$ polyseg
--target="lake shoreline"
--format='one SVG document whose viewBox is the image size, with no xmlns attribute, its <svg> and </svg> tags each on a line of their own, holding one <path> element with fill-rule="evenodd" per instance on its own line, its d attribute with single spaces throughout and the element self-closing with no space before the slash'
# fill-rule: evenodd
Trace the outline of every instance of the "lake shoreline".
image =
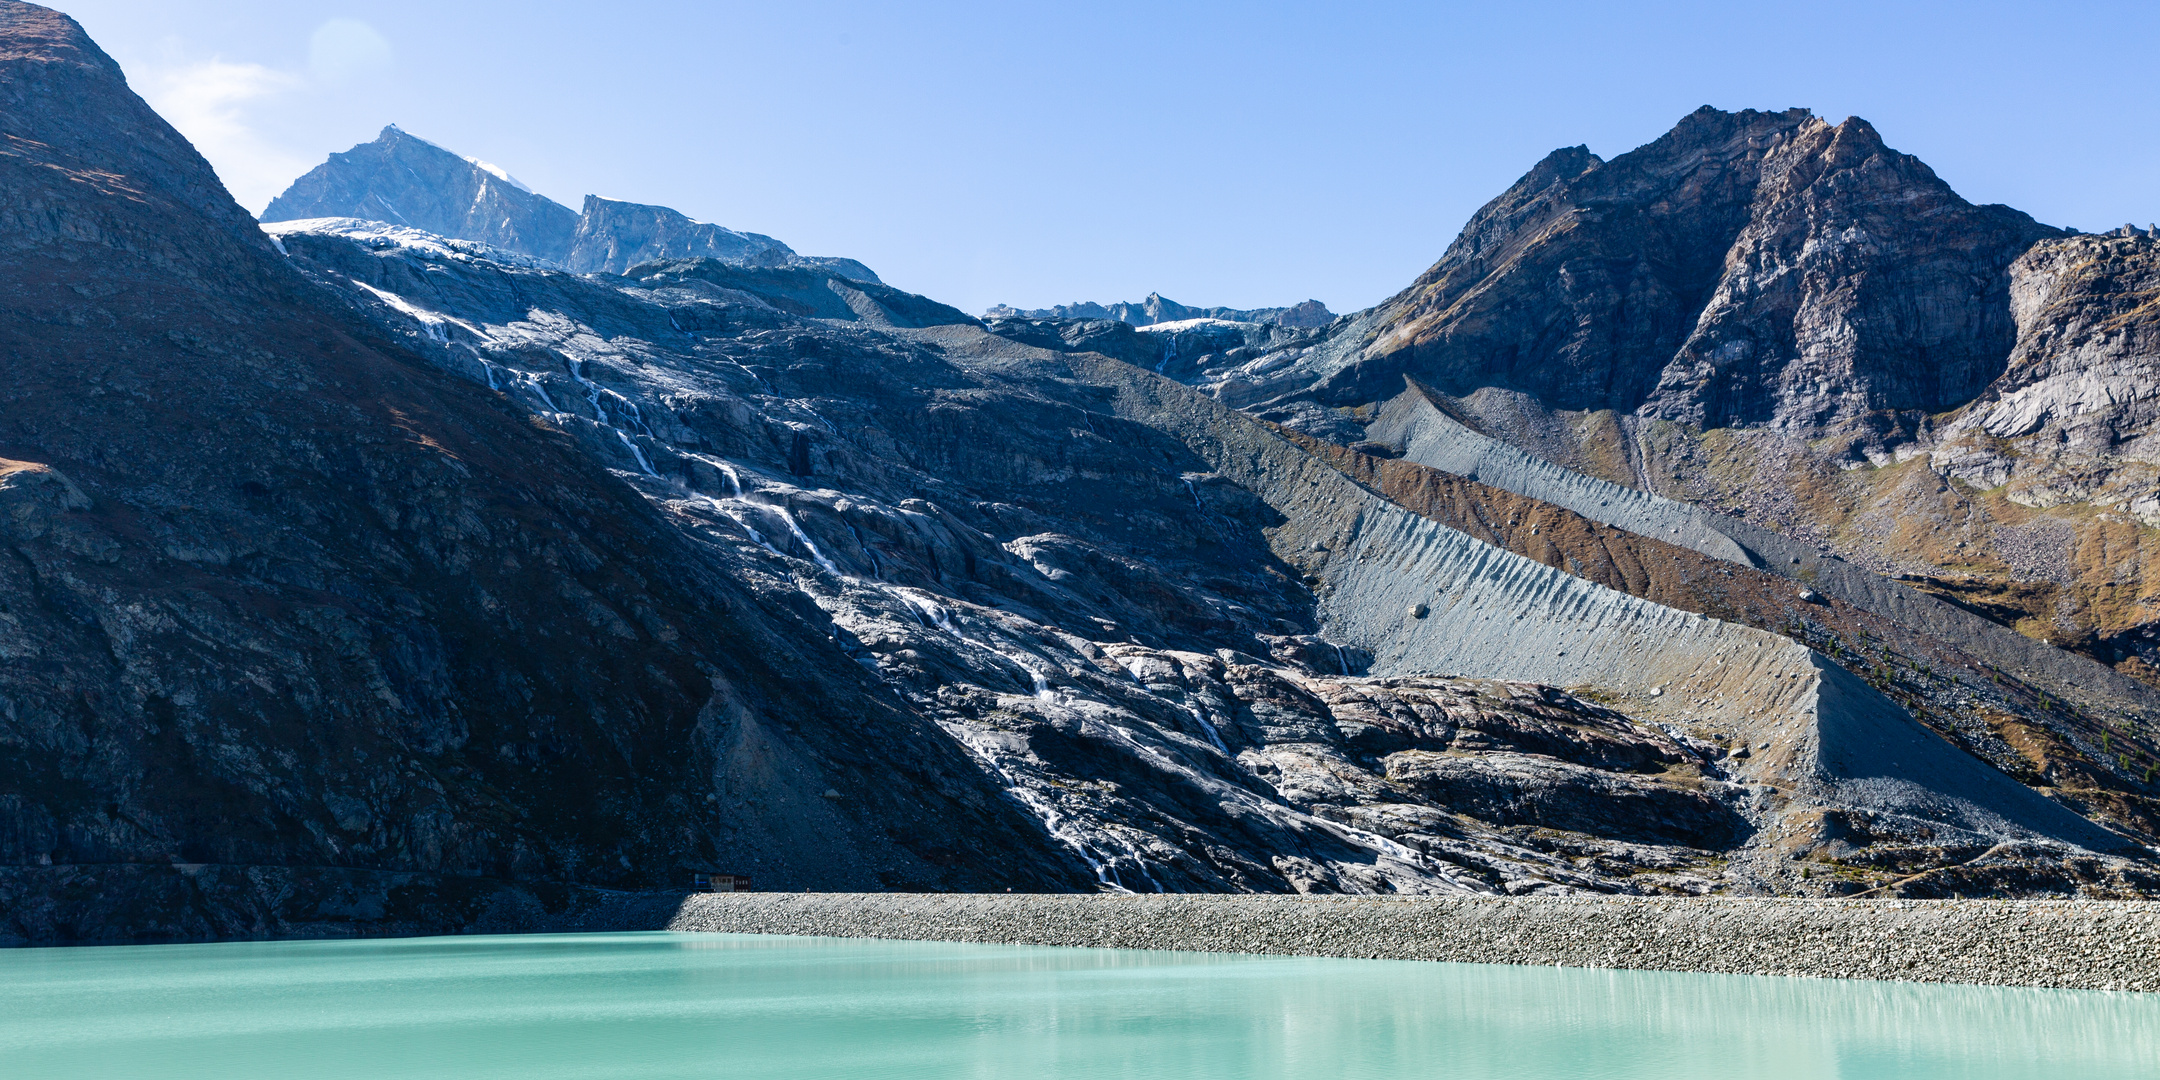
<svg viewBox="0 0 2160 1080">
<path fill-rule="evenodd" d="M 1580 967 L 2160 992 L 2160 903 L 2131 901 L 1863 900 L 1614 897 L 1519 898 L 1224 895 L 739 894 L 689 894 L 664 925 L 669 930 Z"/>
</svg>

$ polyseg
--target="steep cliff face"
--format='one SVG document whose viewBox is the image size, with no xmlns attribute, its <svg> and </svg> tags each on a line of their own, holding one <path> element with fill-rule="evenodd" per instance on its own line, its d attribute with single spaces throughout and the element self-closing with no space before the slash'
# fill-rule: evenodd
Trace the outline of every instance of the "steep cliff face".
<svg viewBox="0 0 2160 1080">
<path fill-rule="evenodd" d="M 260 219 L 267 222 L 330 217 L 356 217 L 416 228 L 438 235 L 468 239 L 555 262 L 569 258 L 579 218 L 574 211 L 526 189 L 502 173 L 409 134 L 394 125 L 385 127 L 376 140 L 330 156 L 329 160 L 298 179 L 265 209 Z"/>
<path fill-rule="evenodd" d="M 266 933 L 297 924 L 456 926 L 503 897 L 566 884 L 641 886 L 675 882 L 691 867 L 738 869 L 793 886 L 1067 888 L 1090 880 L 943 735 L 829 646 L 816 616 L 756 594 L 556 430 L 424 365 L 295 273 L 190 147 L 129 91 L 117 68 L 66 17 L 28 4 L 0 4 L 0 309 L 10 376 L 0 417 L 0 748 L 0 936 L 49 940 Z M 257 888 L 216 899 L 173 866 L 257 867 Z M 313 866 L 335 887 L 277 891 Z"/>
<path fill-rule="evenodd" d="M 1810 118 L 1764 156 L 1748 223 L 1725 253 L 1722 276 L 1689 337 L 1663 371 L 1643 414 L 1706 428 L 1764 423 L 1817 429 L 1882 413 L 1936 413 L 1968 402 L 2001 373 L 2016 331 L 2009 314 L 2010 263 L 2037 241 L 2060 234 L 2007 207 L 1967 204 L 1918 159 L 1890 150 L 1867 122 L 1853 117 L 1836 126 Z"/>
<path fill-rule="evenodd" d="M 2107 235 L 2058 239 L 2036 245 L 2010 267 L 2010 310 L 2019 334 L 2006 371 L 1949 425 L 1930 459 L 1950 475 L 1984 488 L 2009 486 L 2020 503 L 2039 507 L 2087 501 L 2128 513 L 2148 524 L 2160 524 L 2160 445 L 2153 442 L 2160 429 L 2160 238 L 2127 226 Z"/>
</svg>

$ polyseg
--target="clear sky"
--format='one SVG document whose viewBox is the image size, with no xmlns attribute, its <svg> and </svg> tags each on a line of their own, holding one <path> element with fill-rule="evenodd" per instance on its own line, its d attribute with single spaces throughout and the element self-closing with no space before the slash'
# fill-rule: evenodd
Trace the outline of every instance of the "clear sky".
<svg viewBox="0 0 2160 1080">
<path fill-rule="evenodd" d="M 1435 260 L 1468 216 L 1554 147 L 1583 143 L 1607 158 L 1654 138 L 1694 107 L 1809 107 L 1832 121 L 1858 113 L 1976 202 L 2006 202 L 2050 223 L 2096 230 L 2160 217 L 2160 3 L 1846 3 L 962 3 L 405 0 L 59 0 L 129 71 L 133 85 L 202 149 L 243 203 L 254 211 L 327 154 L 371 138 L 386 122 L 502 168 L 573 209 L 585 193 L 670 205 L 700 219 L 777 236 L 805 254 L 855 256 L 895 284 L 966 308 L 1139 298 L 1152 289 L 1187 304 L 1277 305 L 1318 297 L 1340 313 L 1379 302 Z"/>
</svg>

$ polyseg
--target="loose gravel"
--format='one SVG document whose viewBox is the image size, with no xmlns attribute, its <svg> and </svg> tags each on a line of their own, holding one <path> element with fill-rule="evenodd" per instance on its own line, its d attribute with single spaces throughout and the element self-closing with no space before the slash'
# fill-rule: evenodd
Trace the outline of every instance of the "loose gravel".
<svg viewBox="0 0 2160 1080">
<path fill-rule="evenodd" d="M 671 930 L 1537 965 L 2160 992 L 2160 903 L 2075 901 L 1707 899 L 1697 898 L 1476 898 L 1220 895 L 1102 896 L 751 893 L 691 895 L 665 924 Z"/>
</svg>

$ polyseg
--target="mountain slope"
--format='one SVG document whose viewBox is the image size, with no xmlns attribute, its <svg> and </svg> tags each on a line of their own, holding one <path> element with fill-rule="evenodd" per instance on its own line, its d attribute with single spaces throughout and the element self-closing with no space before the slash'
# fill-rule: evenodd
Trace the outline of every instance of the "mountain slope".
<svg viewBox="0 0 2160 1080">
<path fill-rule="evenodd" d="M 1926 894 L 1943 880 L 2026 895 L 2136 896 L 2160 888 L 2136 816 L 2048 787 L 2060 771 L 2019 781 L 1928 731 L 1904 682 L 1868 679 L 1868 660 L 1955 664 L 1925 690 L 1976 690 L 1986 673 L 1903 625 L 1840 605 L 1834 619 L 1756 626 L 1705 615 L 1710 593 L 1582 568 L 1590 540 L 1545 553 L 1436 507 L 1353 452 L 1300 439 L 1163 374 L 1081 348 L 1049 326 L 1040 345 L 1006 338 L 931 302 L 810 269 L 684 259 L 584 275 L 472 241 L 335 218 L 257 229 L 72 23 L 39 7 L 0 3 L 6 347 L 17 363 L 0 439 L 1 588 L 0 934 L 39 942 L 437 929 L 589 903 L 596 888 L 667 888 L 696 868 L 750 873 L 765 888 L 943 889 Z M 1316 344 L 1326 333 L 1269 326 L 1207 355 Z M 1852 653 L 1815 627 L 1881 627 L 1895 649 Z M 2053 733 L 2014 690 L 1986 698 L 2031 731 Z M 1122 333 L 1198 345 L 1214 328 L 1137 330 Z M 1637 565 L 1682 552 L 1612 543 Z"/>
<path fill-rule="evenodd" d="M 1559 468 L 1716 510 L 1934 593 L 2050 645 L 2066 646 L 2160 685 L 2160 603 L 2145 584 L 2160 544 L 2148 451 L 2151 347 L 2140 330 L 2149 303 L 2150 234 L 2127 226 L 2102 238 L 2067 235 L 2006 207 L 1972 205 L 1857 117 L 1833 126 L 1802 111 L 1729 113 L 1703 108 L 1656 141 L 1605 163 L 1581 147 L 1556 151 L 1475 216 L 1437 264 L 1402 293 L 1309 339 L 1250 343 L 1233 358 L 1162 370 L 1256 414 L 1349 445 L 1410 376 L 1484 433 Z M 1016 340 L 1119 343 L 1076 328 L 1055 336 L 1000 322 Z"/>
<path fill-rule="evenodd" d="M 1 575 L 0 936 L 48 940 L 245 935 L 317 929 L 463 926 L 492 906 L 560 902 L 568 888 L 672 885 L 694 867 L 739 870 L 791 887 L 1069 888 L 1088 879 L 943 736 L 822 641 L 814 615 L 757 595 L 555 430 L 418 361 L 295 273 L 187 144 L 128 90 L 119 70 L 64 16 L 29 4 L 0 4 L 0 281 L 11 376 L 0 443 Z"/>
<path fill-rule="evenodd" d="M 775 587 L 798 589 L 832 616 L 842 643 L 944 726 L 1113 887 L 1538 891 L 1545 888 L 1817 891 L 1903 866 L 1970 861 L 1974 842 L 1994 852 L 1973 875 L 2112 894 L 2144 879 L 2130 862 L 2077 863 L 2069 851 L 2126 844 L 1926 733 L 1898 706 L 1783 635 L 1720 625 L 1664 604 L 1642 604 L 1388 507 L 1333 463 L 1177 384 L 1098 355 L 1027 347 L 968 325 L 875 328 L 806 321 L 661 279 L 631 284 L 455 258 L 426 243 L 356 243 L 333 230 L 279 230 L 292 256 L 441 363 L 554 418 L 685 522 L 762 555 Z M 1778 677 L 1700 680 L 1740 648 Z M 1567 869 L 1554 860 L 1591 852 L 1632 877 Z M 1835 880 L 1815 883 L 1795 854 L 1843 860 Z M 1569 683 L 1573 694 L 1432 672 Z M 1955 652 L 1908 633 L 1903 644 L 1931 662 Z M 1976 665 L 1939 693 L 1987 684 Z M 1884 772 L 1875 758 L 1894 747 L 1905 771 Z M 1503 634 L 1481 617 L 1519 611 Z M 1675 696 L 1646 696 L 1654 680 L 1670 680 Z M 1430 610 L 1414 620 L 1402 614 L 1422 594 Z"/>
</svg>

